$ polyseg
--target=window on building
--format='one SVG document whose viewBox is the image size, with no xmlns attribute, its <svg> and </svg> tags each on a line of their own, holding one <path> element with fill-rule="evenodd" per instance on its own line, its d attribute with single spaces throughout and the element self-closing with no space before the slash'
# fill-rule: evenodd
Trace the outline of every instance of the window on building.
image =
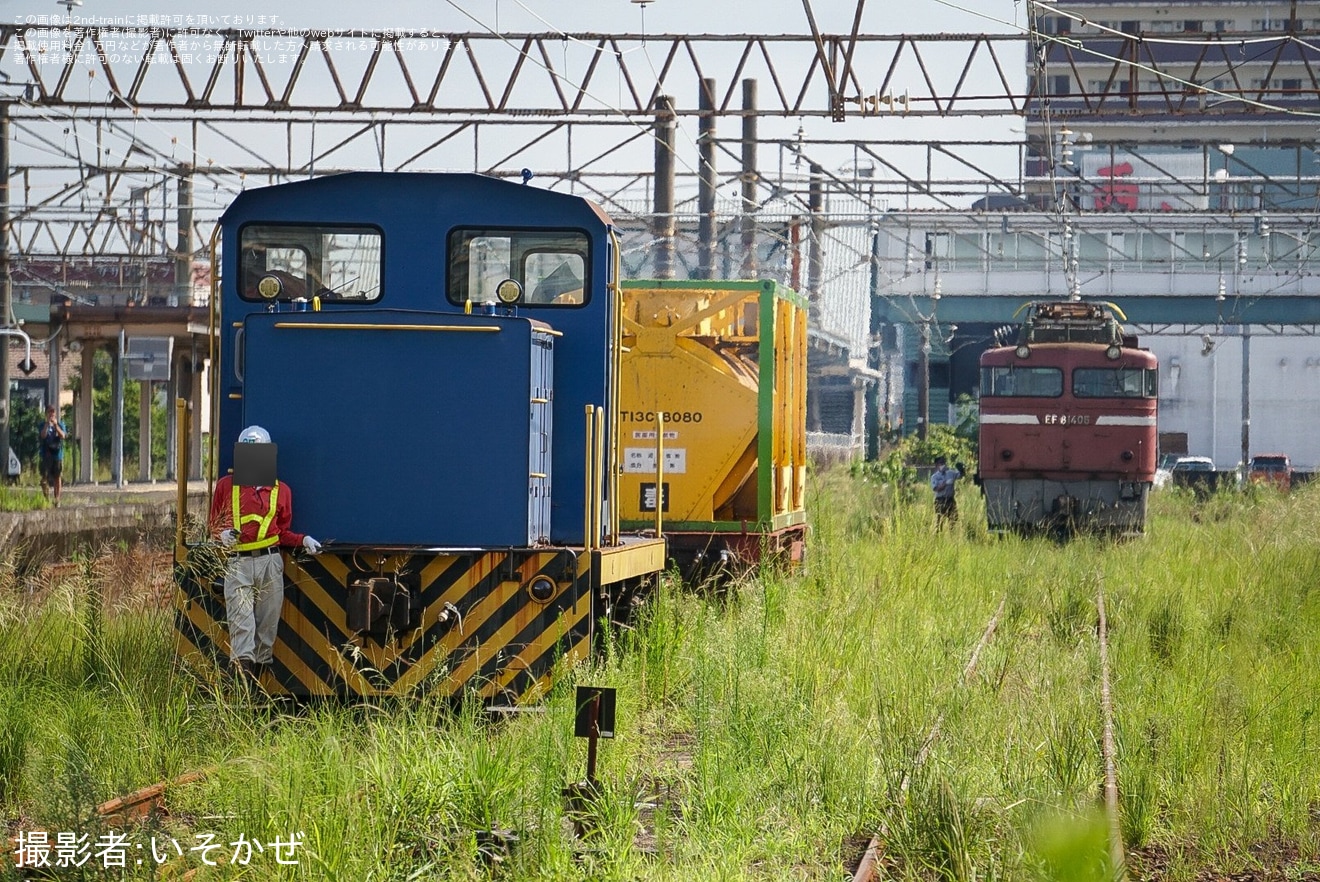
<svg viewBox="0 0 1320 882">
<path fill-rule="evenodd" d="M 1129 245 L 1135 246 L 1135 242 L 1123 232 L 1110 232 L 1109 237 L 1109 261 L 1116 264 L 1128 261 L 1133 255 L 1129 254 Z"/>
<path fill-rule="evenodd" d="M 952 267 L 960 269 L 977 269 L 981 267 L 986 252 L 983 233 L 956 234 L 953 241 L 953 258 Z"/>
<path fill-rule="evenodd" d="M 1109 258 L 1109 246 L 1107 233 L 1093 233 L 1083 232 L 1078 235 L 1078 257 L 1082 266 L 1089 270 L 1107 265 Z"/>
<path fill-rule="evenodd" d="M 1022 269 L 1026 269 L 1044 266 L 1054 258 L 1053 254 L 1046 239 L 1040 233 L 1033 231 L 1023 231 L 1016 234 L 1017 244 L 1016 250 L 1018 267 Z"/>
<path fill-rule="evenodd" d="M 1072 19 L 1064 16 L 1044 16 L 1041 22 L 1041 27 L 1045 34 L 1067 34 L 1071 33 L 1072 27 Z"/>
<path fill-rule="evenodd" d="M 925 269 L 933 269 L 947 261 L 951 256 L 950 234 L 942 232 L 926 232 L 924 249 L 926 258 L 925 263 Z"/>
<path fill-rule="evenodd" d="M 1167 236 L 1154 232 L 1143 232 L 1139 234 L 1141 242 L 1141 252 L 1142 260 L 1148 263 L 1167 263 L 1170 259 L 1171 245 Z"/>
</svg>

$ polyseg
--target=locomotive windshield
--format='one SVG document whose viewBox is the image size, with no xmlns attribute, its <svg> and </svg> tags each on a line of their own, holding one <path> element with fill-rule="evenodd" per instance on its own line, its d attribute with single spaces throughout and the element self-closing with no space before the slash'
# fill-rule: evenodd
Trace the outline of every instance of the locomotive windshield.
<svg viewBox="0 0 1320 882">
<path fill-rule="evenodd" d="M 571 231 L 457 230 L 450 234 L 448 246 L 448 300 L 455 305 L 462 305 L 467 301 L 477 304 L 496 301 L 496 288 L 506 279 L 513 279 L 523 287 L 518 302 L 525 306 L 574 307 L 587 303 L 587 268 L 589 264 L 589 240 L 587 234 Z"/>
<path fill-rule="evenodd" d="M 1157 398 L 1157 371 L 1152 369 L 1130 368 L 1077 368 L 1073 373 L 1073 394 L 1080 398 Z"/>
<path fill-rule="evenodd" d="M 240 298 L 253 301 L 288 300 L 317 297 L 323 300 L 373 302 L 381 297 L 381 233 L 378 229 L 361 227 L 249 224 L 240 231 Z"/>
<path fill-rule="evenodd" d="M 1024 367 L 1012 365 L 997 367 L 983 367 L 981 373 L 981 396 L 986 397 L 1057 397 L 1063 395 L 1063 371 L 1056 367 Z"/>
</svg>

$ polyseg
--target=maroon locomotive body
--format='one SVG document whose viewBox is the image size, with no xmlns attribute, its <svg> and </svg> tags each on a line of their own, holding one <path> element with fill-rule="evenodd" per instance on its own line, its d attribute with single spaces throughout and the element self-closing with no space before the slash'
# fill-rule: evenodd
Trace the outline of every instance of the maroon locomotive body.
<svg viewBox="0 0 1320 882">
<path fill-rule="evenodd" d="M 1158 363 L 1155 354 L 1138 347 L 1135 338 L 1125 336 L 1113 306 L 1069 301 L 1032 303 L 1014 344 L 989 348 L 980 358 L 980 445 L 978 478 L 986 501 L 988 524 L 991 531 L 1088 530 L 1128 533 L 1142 533 L 1157 460 Z"/>
</svg>

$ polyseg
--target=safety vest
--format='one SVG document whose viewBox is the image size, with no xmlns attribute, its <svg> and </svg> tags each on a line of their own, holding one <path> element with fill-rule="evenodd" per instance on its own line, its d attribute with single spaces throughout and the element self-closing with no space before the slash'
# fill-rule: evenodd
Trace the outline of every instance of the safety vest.
<svg viewBox="0 0 1320 882">
<path fill-rule="evenodd" d="M 267 535 L 276 514 L 279 484 L 277 480 L 271 491 L 269 509 L 265 515 L 256 514 L 240 515 L 240 487 L 236 484 L 232 485 L 232 517 L 235 531 L 240 535 L 245 524 L 253 522 L 258 523 L 257 538 L 251 542 L 240 542 L 232 547 L 237 551 L 250 551 L 270 547 L 279 541 L 279 535 Z"/>
</svg>

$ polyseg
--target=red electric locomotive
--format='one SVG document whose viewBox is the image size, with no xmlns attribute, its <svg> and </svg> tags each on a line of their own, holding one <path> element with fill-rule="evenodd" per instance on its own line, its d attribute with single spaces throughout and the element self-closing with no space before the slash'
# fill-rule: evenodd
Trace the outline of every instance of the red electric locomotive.
<svg viewBox="0 0 1320 882">
<path fill-rule="evenodd" d="M 1114 305 L 1070 301 L 1031 303 L 1015 344 L 988 349 L 980 358 L 980 415 L 979 482 L 985 497 L 989 528 L 996 532 L 1096 530 L 1119 533 L 1142 533 L 1157 460 L 1158 363 L 1155 354 L 1138 347 L 1135 337 L 1125 336 L 1119 321 L 1127 317 Z"/>
</svg>

